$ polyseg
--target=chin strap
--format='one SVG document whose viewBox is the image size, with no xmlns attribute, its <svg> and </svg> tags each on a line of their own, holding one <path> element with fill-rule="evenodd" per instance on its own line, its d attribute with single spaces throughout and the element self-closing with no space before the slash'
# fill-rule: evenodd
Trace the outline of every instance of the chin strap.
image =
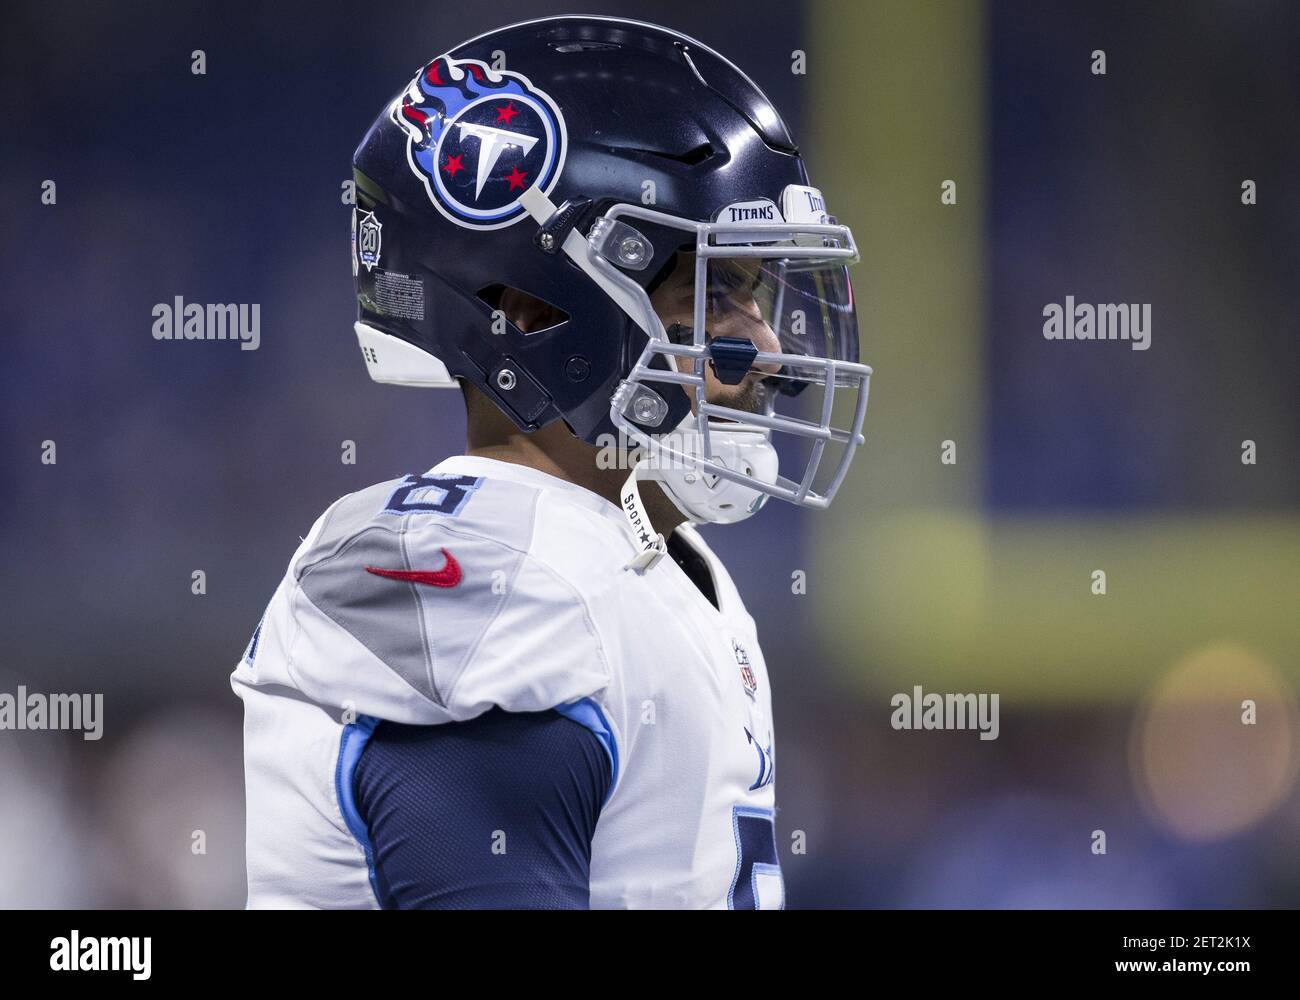
<svg viewBox="0 0 1300 1000">
<path fill-rule="evenodd" d="M 638 480 L 642 464 L 638 463 L 627 478 L 621 493 L 621 506 L 635 541 L 640 551 L 625 567 L 641 573 L 655 565 L 667 550 L 664 536 L 660 533 L 655 533 L 639 491 Z"/>
</svg>

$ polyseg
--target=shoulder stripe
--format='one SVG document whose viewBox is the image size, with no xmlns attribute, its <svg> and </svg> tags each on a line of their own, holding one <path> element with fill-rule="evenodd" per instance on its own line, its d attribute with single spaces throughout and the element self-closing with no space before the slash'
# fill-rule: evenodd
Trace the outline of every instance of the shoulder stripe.
<svg viewBox="0 0 1300 1000">
<path fill-rule="evenodd" d="M 335 774 L 335 789 L 338 804 L 346 826 L 361 847 L 365 856 L 371 887 L 378 901 L 379 895 L 376 880 L 373 848 L 367 827 L 359 812 L 355 799 L 354 780 L 357 765 L 365 748 L 371 737 L 379 720 L 369 716 L 360 716 L 356 723 L 345 725 L 341 736 Z"/>
<path fill-rule="evenodd" d="M 572 703 L 556 706 L 555 711 L 591 731 L 600 741 L 610 759 L 611 777 L 604 801 L 607 802 L 617 783 L 619 774 L 619 758 L 617 744 L 611 728 L 597 703 L 592 698 L 585 698 Z"/>
</svg>

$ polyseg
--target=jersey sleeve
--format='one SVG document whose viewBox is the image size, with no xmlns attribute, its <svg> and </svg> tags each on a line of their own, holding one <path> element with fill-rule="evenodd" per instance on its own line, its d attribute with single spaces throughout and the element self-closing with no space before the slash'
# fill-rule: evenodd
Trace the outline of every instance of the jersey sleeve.
<svg viewBox="0 0 1300 1000">
<path fill-rule="evenodd" d="M 357 764 L 353 782 L 358 811 L 368 833 L 375 891 L 383 908 L 568 908 L 588 908 L 591 843 L 601 806 L 612 780 L 610 759 L 598 739 L 589 730 L 554 711 L 520 714 L 493 709 L 470 721 L 437 726 L 412 726 L 383 721 L 376 726 Z"/>
</svg>

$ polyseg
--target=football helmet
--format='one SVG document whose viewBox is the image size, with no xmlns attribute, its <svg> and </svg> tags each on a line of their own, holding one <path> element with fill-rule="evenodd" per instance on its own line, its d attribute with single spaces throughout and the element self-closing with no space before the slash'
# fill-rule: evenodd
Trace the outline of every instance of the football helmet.
<svg viewBox="0 0 1300 1000">
<path fill-rule="evenodd" d="M 827 507 L 844 477 L 861 436 L 871 368 L 861 363 L 848 266 L 858 258 L 851 232 L 828 213 L 781 118 L 756 85 L 734 65 L 702 43 L 662 27 L 616 18 L 563 15 L 512 25 L 466 41 L 428 63 L 384 109 L 355 152 L 352 261 L 359 311 L 355 330 L 372 379 L 407 386 L 454 386 L 468 379 L 526 432 L 562 419 L 581 440 L 638 456 L 635 478 L 656 480 L 689 520 L 726 522 L 752 515 L 770 495 L 807 507 Z M 538 321 L 517 324 L 500 306 L 505 295 L 535 303 Z M 834 399 L 851 396 L 842 427 L 832 422 Z M 796 399 L 809 385 L 821 389 L 818 399 Z M 779 459 L 773 436 L 788 435 Z"/>
</svg>

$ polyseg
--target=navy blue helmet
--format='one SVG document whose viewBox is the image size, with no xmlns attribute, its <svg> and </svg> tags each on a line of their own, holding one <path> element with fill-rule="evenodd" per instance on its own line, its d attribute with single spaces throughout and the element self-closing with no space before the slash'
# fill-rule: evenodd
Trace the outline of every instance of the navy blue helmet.
<svg viewBox="0 0 1300 1000">
<path fill-rule="evenodd" d="M 527 432 L 562 419 L 576 436 L 595 445 L 619 433 L 680 456 L 716 488 L 720 480 L 753 489 L 755 510 L 769 494 L 809 506 L 824 506 L 839 485 L 860 435 L 869 367 L 858 364 L 856 327 L 846 266 L 857 258 L 850 231 L 829 215 L 780 116 L 756 85 L 727 59 L 697 41 L 662 27 L 615 18 L 565 16 L 512 25 L 466 41 L 428 63 L 384 109 L 356 150 L 353 264 L 359 311 L 356 331 L 373 379 L 405 385 L 442 386 L 468 380 Z M 768 442 L 774 430 L 801 437 L 808 462 L 793 480 L 721 446 L 738 423 Z M 737 287 L 780 342 L 780 350 L 761 352 L 746 340 L 714 335 L 713 308 Z M 664 327 L 648 299 L 676 266 L 694 266 L 695 322 Z M 742 412 L 704 400 L 704 371 L 734 385 L 753 366 L 761 368 L 767 401 Z M 818 384 L 827 401 L 810 420 L 777 414 L 775 400 Z M 838 386 L 857 393 L 848 427 L 831 427 L 829 398 Z M 814 474 L 827 444 L 844 446 L 828 487 L 815 487 Z M 507 294 L 535 303 L 535 322 L 516 324 L 500 304 Z M 692 444 L 668 443 L 675 432 L 690 435 Z"/>
</svg>

